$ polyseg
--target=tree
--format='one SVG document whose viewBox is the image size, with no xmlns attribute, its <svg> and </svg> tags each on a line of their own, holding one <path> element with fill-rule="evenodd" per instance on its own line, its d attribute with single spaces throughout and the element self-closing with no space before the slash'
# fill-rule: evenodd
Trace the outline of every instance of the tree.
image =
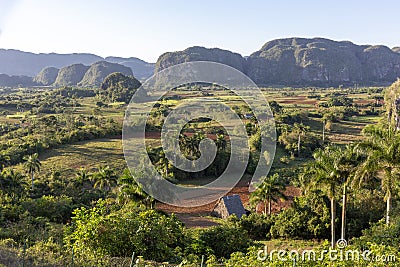
<svg viewBox="0 0 400 267">
<path fill-rule="evenodd" d="M 135 179 L 130 173 L 129 169 L 125 169 L 123 175 L 118 179 L 119 189 L 118 201 L 124 201 L 128 200 L 139 201 L 145 204 L 146 208 L 153 209 L 154 203 L 155 202 L 154 198 L 149 195 L 144 191 L 142 187 Z M 134 176 L 142 176 L 138 171 Z"/>
<path fill-rule="evenodd" d="M 94 174 L 92 179 L 95 181 L 94 186 L 94 188 L 98 188 L 101 190 L 109 191 L 113 185 L 115 185 L 117 181 L 117 177 L 112 169 L 108 166 L 101 166 L 98 171 Z"/>
<path fill-rule="evenodd" d="M 25 166 L 27 169 L 27 173 L 30 174 L 31 178 L 31 188 L 33 191 L 34 185 L 34 176 L 35 172 L 39 172 L 40 171 L 41 163 L 39 159 L 38 158 L 38 153 L 37 153 L 27 156 L 22 157 L 25 161 Z"/>
<path fill-rule="evenodd" d="M 225 136 L 222 134 L 217 134 L 216 136 L 216 140 L 215 142 L 218 150 L 222 150 L 223 151 L 225 150 L 227 145 L 227 141 L 225 140 Z"/>
<path fill-rule="evenodd" d="M 300 156 L 301 148 L 301 136 L 305 135 L 305 134 L 309 129 L 309 127 L 301 123 L 302 124 L 295 123 L 293 129 L 294 133 L 295 131 L 298 136 L 298 140 L 297 145 L 298 156 Z"/>
<path fill-rule="evenodd" d="M 0 189 L 11 197 L 11 200 L 12 204 L 15 204 L 17 199 L 21 197 L 23 194 L 25 190 L 26 183 L 24 182 L 24 178 L 25 178 L 21 173 L 17 172 L 12 169 L 6 169 L 8 170 L 3 170 L 1 174 L 0 175 Z"/>
<path fill-rule="evenodd" d="M 352 145 L 348 145 L 343 149 L 338 148 L 336 159 L 337 163 L 336 168 L 337 166 L 338 172 L 342 178 L 342 185 L 343 189 L 342 198 L 342 204 L 341 227 L 341 239 L 345 241 L 346 222 L 346 218 L 348 191 L 348 186 L 355 178 L 356 173 L 359 166 L 364 159 L 363 156 L 358 149 L 357 146 Z"/>
<path fill-rule="evenodd" d="M 293 155 L 296 151 L 298 156 L 301 154 L 303 157 L 311 154 L 316 148 L 321 147 L 320 140 L 316 135 L 310 132 L 310 127 L 300 123 L 295 123 L 293 127 L 285 127 L 282 129 L 282 133 L 277 140 L 286 147 L 284 148 Z"/>
<path fill-rule="evenodd" d="M 135 206 L 128 206 L 124 209 L 109 212 L 105 201 L 98 201 L 98 203 L 94 208 L 90 209 L 83 207 L 73 211 L 73 225 L 65 236 L 65 242 L 67 247 L 73 248 L 77 258 L 84 256 L 88 258 L 100 258 L 105 256 L 112 257 L 125 257 L 133 254 L 142 256 L 146 259 L 151 259 L 159 262 L 176 259 L 178 251 L 183 251 L 185 238 L 182 224 L 175 215 L 168 216 L 160 213 L 154 210 L 148 210 Z M 100 266 L 98 264 L 85 266 Z"/>
<path fill-rule="evenodd" d="M 272 202 L 276 202 L 280 199 L 286 199 L 286 198 L 283 192 L 285 189 L 285 185 L 281 179 L 278 174 L 276 174 L 269 176 L 262 178 L 260 183 L 257 187 L 255 191 L 251 195 L 251 202 L 254 204 L 261 202 L 264 202 L 264 214 L 267 214 L 267 205 L 268 207 L 268 214 L 271 215 L 271 208 Z"/>
<path fill-rule="evenodd" d="M 127 103 L 129 102 L 136 91 L 141 85 L 139 81 L 133 77 L 125 76 L 124 74 L 117 72 L 108 75 L 103 81 L 100 87 L 101 89 L 100 93 L 104 100 L 111 102 L 120 101 Z"/>
<path fill-rule="evenodd" d="M 330 200 L 331 210 L 331 246 L 334 247 L 335 245 L 335 239 L 336 233 L 335 229 L 336 221 L 336 201 L 335 196 L 338 188 L 342 183 L 344 179 L 344 175 L 340 164 L 340 155 L 342 154 L 341 150 L 336 147 L 329 146 L 324 149 L 318 149 L 313 155 L 314 161 L 309 164 L 305 169 L 303 173 L 303 178 L 306 178 L 303 181 L 304 184 L 308 184 L 307 187 L 311 187 L 318 188 L 323 190 Z"/>
<path fill-rule="evenodd" d="M 367 155 L 366 159 L 360 167 L 357 175 L 358 179 L 354 183 L 359 187 L 372 179 L 377 175 L 380 177 L 383 191 L 385 192 L 386 210 L 386 224 L 390 225 L 390 215 L 392 207 L 392 199 L 395 191 L 400 181 L 398 174 L 400 170 L 400 133 L 391 127 L 369 125 L 364 128 L 362 132 L 366 139 L 358 145 L 359 147 L 365 151 Z"/>
</svg>

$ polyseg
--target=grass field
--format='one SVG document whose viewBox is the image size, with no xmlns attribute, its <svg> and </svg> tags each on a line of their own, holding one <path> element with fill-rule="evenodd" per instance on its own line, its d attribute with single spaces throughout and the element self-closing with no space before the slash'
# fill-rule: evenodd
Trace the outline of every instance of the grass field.
<svg viewBox="0 0 400 267">
<path fill-rule="evenodd" d="M 40 174 L 40 176 L 46 176 L 54 171 L 58 171 L 66 175 L 74 175 L 75 171 L 84 168 L 92 171 L 96 170 L 99 166 L 108 165 L 113 168 L 120 174 L 126 168 L 126 164 L 123 153 L 121 139 L 114 138 L 116 139 L 99 139 L 91 141 L 85 141 L 69 145 L 65 145 L 58 148 L 46 151 L 39 156 L 42 164 Z M 23 165 L 20 165 L 16 168 L 23 169 Z"/>
</svg>

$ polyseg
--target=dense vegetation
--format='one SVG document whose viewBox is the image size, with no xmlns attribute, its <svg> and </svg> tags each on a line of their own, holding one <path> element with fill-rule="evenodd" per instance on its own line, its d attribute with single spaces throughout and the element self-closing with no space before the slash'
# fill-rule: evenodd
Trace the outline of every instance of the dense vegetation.
<svg viewBox="0 0 400 267">
<path fill-rule="evenodd" d="M 278 245 L 281 241 L 301 246 L 305 242 L 318 252 L 337 248 L 337 239 L 346 239 L 349 244 L 348 249 L 369 250 L 375 255 L 393 255 L 398 258 L 400 214 L 398 207 L 400 156 L 400 137 L 395 125 L 397 108 L 392 105 L 400 91 L 399 81 L 386 90 L 386 106 L 383 106 L 383 88 L 346 88 L 316 89 L 265 88 L 264 93 L 275 100 L 270 102 L 277 123 L 278 147 L 271 173 L 262 178 L 246 207 L 251 213 L 240 218 L 233 216 L 225 220 L 216 220 L 218 226 L 203 228 L 188 228 L 173 214 L 168 214 L 157 209 L 155 200 L 136 183 L 136 178 L 146 178 L 146 172 L 139 168 L 132 173 L 119 170 L 112 160 L 97 163 L 95 168 L 76 163 L 69 173 L 54 167 L 44 170 L 50 151 L 82 141 L 120 135 L 124 105 L 140 82 L 119 74 L 110 74 L 100 89 L 64 88 L 36 92 L 32 89 L 4 89 L 0 97 L 1 155 L 0 192 L 0 262 L 6 266 L 17 266 L 23 257 L 29 266 L 108 266 L 116 259 L 129 259 L 135 252 L 135 259 L 181 264 L 181 266 L 198 266 L 203 259 L 210 266 L 221 262 L 228 266 L 287 266 L 276 258 L 267 262 L 257 259 L 258 251 L 267 244 L 276 249 L 287 249 Z M 173 182 L 196 185 L 208 182 L 223 172 L 230 154 L 230 141 L 221 125 L 211 119 L 199 118 L 189 122 L 180 133 L 181 152 L 189 159 L 199 158 L 199 142 L 207 136 L 213 139 L 218 149 L 215 161 L 206 170 L 194 174 L 181 171 L 168 162 L 157 138 L 149 139 L 147 144 L 150 158 L 163 176 Z M 227 103 L 245 121 L 251 155 L 245 175 L 251 175 L 258 160 L 267 155 L 260 155 L 259 146 L 262 135 L 257 120 L 248 115 L 251 111 L 239 98 L 228 91 L 205 85 L 197 85 L 178 89 L 155 104 L 145 128 L 156 137 L 160 131 L 163 121 L 172 109 L 187 98 L 213 96 Z M 298 262 L 299 266 L 333 266 L 327 255 L 321 261 Z M 276 205 L 291 197 L 290 207 L 279 210 Z M 299 188 L 299 196 L 285 195 L 288 187 Z M 336 261 L 334 266 L 355 266 L 353 261 Z M 361 261 L 366 266 L 380 266 L 373 262 Z M 381 266 L 396 266 L 396 262 L 384 262 Z M 296 98 L 300 91 L 304 98 Z"/>
</svg>

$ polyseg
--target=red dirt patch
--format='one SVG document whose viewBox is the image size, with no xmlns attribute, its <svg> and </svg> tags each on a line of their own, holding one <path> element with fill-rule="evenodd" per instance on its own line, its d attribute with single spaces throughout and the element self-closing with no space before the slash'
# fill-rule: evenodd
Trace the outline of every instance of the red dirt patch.
<svg viewBox="0 0 400 267">
<path fill-rule="evenodd" d="M 293 96 L 295 97 L 286 98 L 282 100 L 277 100 L 278 103 L 283 104 L 303 104 L 314 105 L 318 103 L 318 100 L 314 99 L 310 99 L 304 96 Z"/>
<path fill-rule="evenodd" d="M 192 228 L 202 228 L 212 226 L 218 224 L 211 220 L 202 216 L 209 216 L 215 206 L 217 201 L 215 201 L 209 204 L 197 207 L 193 207 L 189 208 L 181 207 L 174 206 L 163 203 L 156 203 L 156 209 L 169 213 L 174 213 L 187 227 Z M 283 209 L 290 207 L 293 201 L 294 197 L 301 195 L 300 189 L 289 185 L 286 189 L 285 194 L 287 197 L 287 201 L 280 201 L 277 203 L 273 203 L 272 208 L 272 212 L 278 212 Z M 249 199 L 250 193 L 248 187 L 251 178 L 244 178 L 226 195 L 238 194 L 240 197 L 245 207 L 248 207 L 249 203 Z M 257 212 L 260 213 L 264 210 L 264 206 L 261 202 L 258 206 Z"/>
<path fill-rule="evenodd" d="M 371 104 L 376 102 L 375 100 L 369 99 L 358 99 L 353 101 L 355 102 L 353 103 L 360 105 Z"/>
</svg>

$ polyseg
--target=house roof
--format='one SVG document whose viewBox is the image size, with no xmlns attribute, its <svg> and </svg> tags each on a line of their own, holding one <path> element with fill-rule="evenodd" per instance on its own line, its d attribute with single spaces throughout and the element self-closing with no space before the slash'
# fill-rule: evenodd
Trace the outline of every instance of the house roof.
<svg viewBox="0 0 400 267">
<path fill-rule="evenodd" d="M 223 201 L 225 206 L 227 210 L 229 215 L 236 214 L 237 217 L 241 219 L 242 215 L 246 214 L 246 211 L 243 205 L 239 195 L 235 194 L 236 195 L 225 196 L 221 198 L 221 201 Z"/>
</svg>

